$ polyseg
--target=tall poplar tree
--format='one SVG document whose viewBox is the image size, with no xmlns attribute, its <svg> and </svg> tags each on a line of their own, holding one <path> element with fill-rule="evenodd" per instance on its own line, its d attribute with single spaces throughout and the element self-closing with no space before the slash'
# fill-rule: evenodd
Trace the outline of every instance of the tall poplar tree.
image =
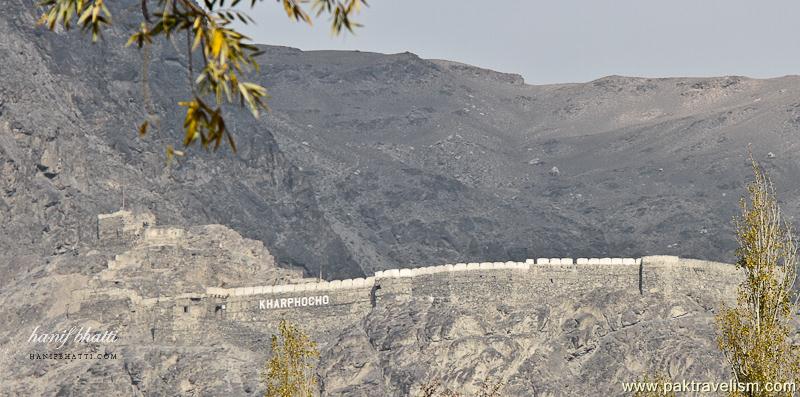
<svg viewBox="0 0 800 397">
<path fill-rule="evenodd" d="M 743 391 L 737 390 L 730 395 L 739 396 L 792 396 L 792 391 L 771 392 L 766 390 L 766 383 L 790 384 L 796 380 L 800 371 L 800 352 L 790 339 L 793 328 L 791 322 L 798 309 L 797 295 L 794 290 L 797 261 L 797 250 L 791 224 L 783 218 L 772 181 L 750 154 L 754 179 L 747 187 L 748 197 L 740 200 L 741 214 L 735 221 L 738 244 L 736 265 L 744 272 L 744 279 L 738 289 L 736 306 L 723 308 L 717 316 L 718 344 L 725 356 L 736 381 L 740 383 L 752 383 L 760 386 Z"/>
<path fill-rule="evenodd" d="M 306 397 L 314 395 L 316 391 L 316 376 L 314 372 L 313 360 L 320 358 L 315 342 L 308 337 L 303 331 L 282 319 L 279 326 L 279 335 L 273 335 L 271 339 L 271 357 L 266 364 L 264 379 L 267 386 L 265 397 Z"/>
</svg>

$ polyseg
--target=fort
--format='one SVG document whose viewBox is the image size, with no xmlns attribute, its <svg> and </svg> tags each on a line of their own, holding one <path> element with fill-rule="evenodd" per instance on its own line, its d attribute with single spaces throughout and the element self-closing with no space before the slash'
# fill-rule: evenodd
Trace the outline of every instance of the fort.
<svg viewBox="0 0 800 397">
<path fill-rule="evenodd" d="M 695 296 L 700 300 L 720 301 L 734 297 L 740 274 L 734 265 L 668 256 L 646 256 L 641 258 L 542 258 L 519 261 L 444 264 L 433 266 L 384 270 L 368 277 L 328 281 L 300 277 L 290 272 L 280 279 L 266 275 L 272 271 L 287 271 L 276 267 L 264 272 L 263 280 L 272 277 L 270 282 L 259 282 L 259 276 L 248 277 L 237 285 L 218 286 L 194 284 L 197 290 L 187 290 L 185 286 L 151 296 L 143 295 L 142 289 L 120 287 L 108 282 L 114 278 L 109 276 L 91 287 L 74 291 L 73 296 L 80 306 L 71 315 L 79 317 L 93 318 L 106 313 L 125 317 L 117 320 L 142 327 L 128 327 L 129 331 L 140 329 L 140 338 L 178 343 L 194 343 L 203 336 L 197 330 L 213 328 L 232 335 L 251 334 L 255 340 L 274 329 L 282 318 L 307 326 L 312 334 L 331 334 L 365 318 L 372 311 L 387 306 L 408 304 L 481 306 L 509 304 L 536 307 L 560 296 L 584 296 L 601 291 L 612 292 L 620 299 L 632 299 L 644 295 L 662 295 L 665 303 L 674 294 Z M 180 244 L 192 234 L 190 229 L 156 227 L 152 217 L 119 213 L 113 216 L 98 217 L 98 228 L 106 238 L 138 239 L 140 246 L 147 250 L 162 249 L 165 244 Z M 133 250 L 109 260 L 108 273 L 142 266 Z M 148 223 L 137 229 L 126 224 L 143 220 Z M 683 308 L 671 308 L 673 316 L 680 316 Z M 220 241 L 220 246 L 233 243 Z"/>
</svg>

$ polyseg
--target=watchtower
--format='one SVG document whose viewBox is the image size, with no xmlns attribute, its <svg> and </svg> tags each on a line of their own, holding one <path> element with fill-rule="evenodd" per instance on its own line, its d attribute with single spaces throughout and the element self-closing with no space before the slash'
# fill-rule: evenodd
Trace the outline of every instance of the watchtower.
<svg viewBox="0 0 800 397">
<path fill-rule="evenodd" d="M 155 225 L 155 216 L 149 212 L 135 213 L 125 210 L 121 210 L 110 214 L 100 214 L 97 216 L 98 240 L 119 240 L 128 241 L 136 239 L 142 234 L 145 229 Z"/>
</svg>

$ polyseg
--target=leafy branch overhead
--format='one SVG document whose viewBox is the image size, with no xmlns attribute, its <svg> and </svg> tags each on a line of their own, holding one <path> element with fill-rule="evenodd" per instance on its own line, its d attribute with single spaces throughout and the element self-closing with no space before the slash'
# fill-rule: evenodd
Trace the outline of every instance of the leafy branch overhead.
<svg viewBox="0 0 800 397">
<path fill-rule="evenodd" d="M 255 22 L 248 14 L 236 9 L 241 0 L 204 0 L 202 7 L 193 0 L 141 0 L 142 18 L 139 29 L 130 36 L 126 46 L 134 45 L 145 50 L 157 39 L 185 33 L 192 96 L 178 103 L 185 109 L 183 146 L 188 147 L 198 140 L 203 148 L 218 148 L 224 139 L 236 151 L 234 139 L 226 127 L 223 111 L 224 104 L 237 104 L 247 107 L 256 119 L 261 109 L 266 109 L 267 91 L 263 86 L 246 80 L 246 73 L 259 70 L 259 62 L 255 59 L 262 53 L 248 38 L 233 27 L 234 23 L 250 24 Z M 69 30 L 75 22 L 84 31 L 90 31 L 93 43 L 101 37 L 102 29 L 112 24 L 112 15 L 103 0 L 44 0 L 39 4 L 45 9 L 38 22 L 53 31 L 58 24 Z M 331 15 L 331 31 L 337 35 L 344 29 L 351 32 L 360 25 L 351 18 L 367 0 L 279 0 L 289 18 L 311 24 L 312 16 Z M 194 52 L 200 52 L 202 63 L 195 76 L 193 57 Z M 140 135 L 146 134 L 152 122 L 146 121 L 139 126 Z M 181 153 L 170 146 L 167 150 L 168 157 Z M 250 8 L 254 7 L 259 0 L 250 0 Z M 156 6 L 151 13 L 150 5 Z"/>
</svg>

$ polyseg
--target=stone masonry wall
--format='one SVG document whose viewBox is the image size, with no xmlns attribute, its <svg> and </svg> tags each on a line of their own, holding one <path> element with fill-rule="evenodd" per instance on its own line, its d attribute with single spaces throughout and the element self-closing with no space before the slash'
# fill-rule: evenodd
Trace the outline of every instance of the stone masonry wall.
<svg viewBox="0 0 800 397">
<path fill-rule="evenodd" d="M 738 271 L 733 265 L 667 256 L 652 256 L 637 259 L 629 258 L 542 258 L 525 262 L 461 263 L 411 269 L 395 269 L 377 272 L 373 277 L 330 281 L 310 281 L 294 284 L 224 288 L 210 287 L 198 293 L 161 297 L 140 297 L 130 290 L 76 291 L 77 299 L 82 302 L 80 311 L 91 310 L 98 300 L 127 301 L 135 315 L 129 321 L 147 323 L 151 339 L 190 343 L 197 342 L 197 330 L 212 327 L 232 336 L 240 335 L 242 342 L 264 339 L 268 330 L 275 330 L 279 321 L 284 318 L 301 325 L 315 335 L 339 332 L 351 324 L 363 320 L 374 307 L 417 299 L 475 304 L 488 301 L 506 300 L 510 303 L 535 306 L 542 303 L 557 290 L 583 294 L 598 290 L 619 290 L 635 294 L 662 294 L 666 299 L 672 294 L 709 295 L 715 298 L 731 297 L 740 279 Z"/>
</svg>

